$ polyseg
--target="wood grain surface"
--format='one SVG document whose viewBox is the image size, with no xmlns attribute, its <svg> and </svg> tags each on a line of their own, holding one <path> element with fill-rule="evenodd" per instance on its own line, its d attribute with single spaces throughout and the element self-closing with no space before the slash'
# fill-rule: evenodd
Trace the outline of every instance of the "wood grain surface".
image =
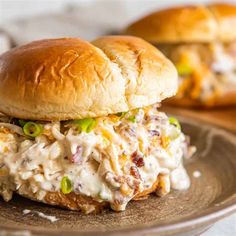
<svg viewBox="0 0 236 236">
<path fill-rule="evenodd" d="M 199 121 L 203 121 L 211 124 L 216 125 L 229 131 L 236 133 L 236 107 L 230 108 L 222 108 L 214 109 L 202 110 L 178 108 L 164 106 L 162 109 L 163 110 L 168 113 L 173 114 L 179 115 L 183 117 L 189 117 L 193 119 L 198 119 Z"/>
</svg>

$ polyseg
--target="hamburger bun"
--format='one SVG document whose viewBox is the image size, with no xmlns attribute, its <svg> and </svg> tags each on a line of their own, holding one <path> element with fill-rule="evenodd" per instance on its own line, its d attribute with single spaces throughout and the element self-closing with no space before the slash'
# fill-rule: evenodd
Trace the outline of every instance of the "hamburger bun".
<svg viewBox="0 0 236 236">
<path fill-rule="evenodd" d="M 167 97 L 173 96 L 176 92 L 177 88 L 177 72 L 171 62 L 167 59 L 153 46 L 141 39 L 135 37 L 121 36 L 107 36 L 90 43 L 77 38 L 69 38 L 53 39 L 37 41 L 13 49 L 0 56 L 0 111 L 9 116 L 25 119 L 50 121 L 59 120 L 79 119 L 87 117 L 94 117 L 105 116 L 112 113 L 121 112 L 153 104 L 161 101 Z"/>
<path fill-rule="evenodd" d="M 216 3 L 205 6 L 198 5 L 194 6 L 184 6 L 158 11 L 146 16 L 130 25 L 125 31 L 124 33 L 141 37 L 157 46 L 158 48 L 169 47 L 169 51 L 173 50 L 171 55 L 176 56 L 174 53 L 173 48 L 183 45 L 189 45 L 189 49 L 193 45 L 202 45 L 204 51 L 198 52 L 202 59 L 207 67 L 209 62 L 204 62 L 205 58 L 210 58 L 212 57 L 207 46 L 216 42 L 227 43 L 233 43 L 236 39 L 236 33 L 231 27 L 236 24 L 236 4 Z M 225 90 L 221 88 L 221 93 L 217 96 L 213 96 L 209 99 L 192 99 L 184 95 L 180 97 L 174 97 L 166 100 L 165 104 L 175 105 L 185 107 L 207 107 L 205 108 L 236 105 L 236 89 L 231 88 L 234 85 L 230 85 L 230 89 Z M 173 59 L 170 55 L 169 58 Z"/>
<path fill-rule="evenodd" d="M 235 25 L 236 21 L 236 5 L 230 4 L 214 4 L 206 6 L 185 6 L 168 9 L 155 12 L 144 17 L 130 25 L 123 33 L 140 37 L 154 44 L 167 43 L 192 43 L 196 42 L 201 43 L 206 43 L 218 40 L 226 43 L 236 39 L 236 32 L 232 29 L 232 25 Z"/>
<path fill-rule="evenodd" d="M 100 202 L 95 200 L 90 197 L 72 192 L 69 194 L 64 194 L 61 192 L 48 192 L 43 198 L 39 198 L 36 193 L 34 193 L 28 189 L 27 188 L 26 190 L 27 186 L 21 186 L 21 188 L 16 192 L 20 195 L 33 201 L 42 202 L 49 205 L 56 206 L 67 209 L 76 211 L 80 211 L 86 214 L 93 213 L 98 213 L 105 209 L 105 208 L 109 208 L 109 203 L 104 201 L 100 201 Z M 145 190 L 141 192 L 137 192 L 136 196 L 132 199 L 135 200 L 140 200 L 148 198 L 150 194 L 158 191 L 158 195 L 164 195 L 166 194 L 159 184 L 159 180 L 157 179 L 155 183 L 148 189 Z"/>
</svg>

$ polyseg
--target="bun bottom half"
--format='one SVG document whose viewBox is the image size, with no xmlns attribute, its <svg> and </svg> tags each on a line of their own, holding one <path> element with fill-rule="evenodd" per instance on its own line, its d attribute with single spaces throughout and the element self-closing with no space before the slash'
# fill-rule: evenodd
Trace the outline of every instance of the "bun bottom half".
<svg viewBox="0 0 236 236">
<path fill-rule="evenodd" d="M 68 194 L 64 194 L 61 192 L 47 192 L 43 199 L 37 197 L 37 193 L 36 193 L 25 191 L 27 188 L 27 186 L 22 186 L 22 188 L 16 193 L 24 197 L 33 201 L 40 202 L 50 205 L 54 206 L 58 206 L 58 207 L 75 211 L 79 211 L 85 213 L 85 214 L 94 213 L 99 213 L 103 210 L 111 208 L 109 202 L 103 201 L 99 202 L 90 197 L 72 192 Z M 149 195 L 150 194 L 156 192 L 160 192 L 159 182 L 158 177 L 156 181 L 150 188 L 136 194 L 132 200 L 140 200 L 147 199 Z"/>
</svg>

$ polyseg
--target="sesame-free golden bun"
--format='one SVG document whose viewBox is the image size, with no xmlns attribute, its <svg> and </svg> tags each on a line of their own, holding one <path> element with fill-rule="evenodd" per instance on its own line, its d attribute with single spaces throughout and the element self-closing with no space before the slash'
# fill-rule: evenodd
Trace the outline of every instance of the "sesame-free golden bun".
<svg viewBox="0 0 236 236">
<path fill-rule="evenodd" d="M 13 117 L 26 119 L 52 121 L 57 120 L 79 119 L 87 117 L 94 117 L 105 116 L 109 114 L 125 111 L 149 105 L 159 102 L 166 98 L 175 95 L 177 88 L 177 73 L 175 68 L 169 60 L 153 46 L 139 38 L 124 36 L 107 36 L 97 39 L 91 43 L 82 40 L 78 38 L 49 39 L 37 41 L 13 49 L 0 56 L 0 112 Z"/>
<path fill-rule="evenodd" d="M 71 210 L 82 211 L 82 212 L 87 214 L 92 213 L 98 213 L 105 209 L 109 208 L 109 203 L 105 201 L 97 201 L 91 197 L 90 197 L 72 192 L 69 194 L 64 194 L 60 191 L 54 192 L 47 192 L 43 199 L 42 199 L 37 196 L 37 192 L 33 193 L 26 185 L 21 185 L 20 189 L 17 190 L 17 193 L 22 196 L 31 200 L 45 203 L 49 205 L 60 206 L 58 207 L 65 208 Z M 143 191 L 137 193 L 133 199 L 131 200 L 137 200 L 141 199 L 148 198 L 150 193 L 152 193 L 160 191 L 161 187 L 158 177 L 151 187 Z"/>
<path fill-rule="evenodd" d="M 232 28 L 236 23 L 236 5 L 223 3 L 219 3 L 206 6 L 197 5 L 195 6 L 185 6 L 167 9 L 155 12 L 140 19 L 132 24 L 125 30 L 125 34 L 137 36 L 155 44 L 164 43 L 193 43 L 191 42 L 207 43 L 218 40 L 224 42 L 230 42 L 236 39 L 236 31 Z"/>
</svg>

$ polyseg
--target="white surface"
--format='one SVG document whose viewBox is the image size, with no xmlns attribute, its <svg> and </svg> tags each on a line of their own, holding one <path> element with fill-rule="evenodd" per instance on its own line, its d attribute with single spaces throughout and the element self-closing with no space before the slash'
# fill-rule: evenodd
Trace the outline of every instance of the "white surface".
<svg viewBox="0 0 236 236">
<path fill-rule="evenodd" d="M 174 5 L 180 5 L 186 3 L 190 4 L 195 2 L 196 3 L 213 2 L 213 0 L 188 0 L 190 1 L 182 0 L 118 0 L 39 0 L 0 0 L 0 23 L 14 38 L 18 45 L 34 40 L 43 38 L 62 37 L 66 36 L 79 37 L 89 40 L 94 39 L 97 35 L 107 34 L 124 28 L 129 23 L 148 12 Z M 30 20 L 23 20 L 30 17 Z M 231 2 L 236 2 L 236 0 L 231 0 Z"/>
<path fill-rule="evenodd" d="M 103 3 L 102 7 L 104 7 L 104 2 L 107 4 L 117 4 L 117 2 L 126 8 L 127 7 L 129 8 L 128 12 L 132 14 L 135 12 L 139 13 L 142 12 L 146 12 L 146 10 L 156 6 L 160 7 L 165 6 L 169 6 L 174 4 L 195 3 L 213 2 L 213 0 L 153 0 L 0 0 L 0 22 L 6 22 L 7 20 L 18 19 L 24 16 L 28 17 L 36 14 L 45 13 L 49 13 L 61 11 L 69 5 L 76 5 L 84 7 L 87 6 L 91 8 L 95 5 L 100 5 Z M 227 0 L 221 0 L 225 2 Z M 231 0 L 232 3 L 235 0 Z"/>
<path fill-rule="evenodd" d="M 203 234 L 201 235 L 204 236 L 235 236 L 236 234 L 236 214 L 233 215 L 228 217 L 218 222 L 211 228 Z"/>
<path fill-rule="evenodd" d="M 126 25 L 140 16 L 156 9 L 163 8 L 174 4 L 177 5 L 185 3 L 202 2 L 214 2 L 210 0 L 192 1 L 180 0 L 126 0 L 97 0 L 39 0 L 0 0 L 0 25 L 13 36 L 13 38 L 17 44 L 25 43 L 35 39 L 57 37 L 71 36 L 84 38 L 89 40 L 103 34 L 107 34 L 113 31 L 120 30 Z M 203 236 L 236 236 L 236 214 L 217 223 L 208 231 L 203 234 Z M 4 38 L 2 42 L 6 43 Z M 236 0 L 230 2 L 236 2 Z"/>
<path fill-rule="evenodd" d="M 10 49 L 10 41 L 6 34 L 2 32 L 0 32 L 0 54 L 5 52 L 6 51 Z"/>
</svg>

